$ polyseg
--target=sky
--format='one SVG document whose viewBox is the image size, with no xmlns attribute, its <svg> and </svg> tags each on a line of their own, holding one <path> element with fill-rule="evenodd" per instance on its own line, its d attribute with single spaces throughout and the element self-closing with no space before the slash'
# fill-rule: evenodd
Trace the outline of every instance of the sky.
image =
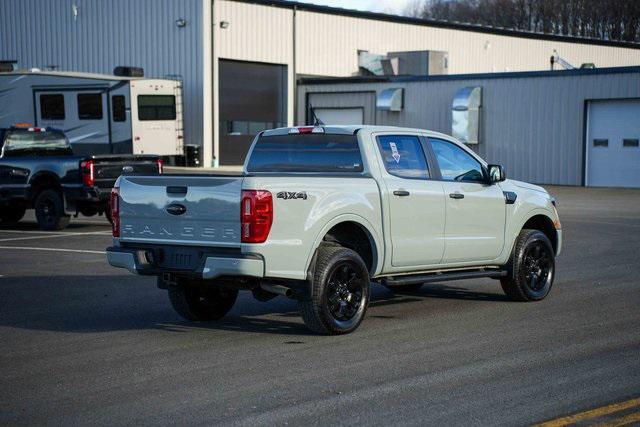
<svg viewBox="0 0 640 427">
<path fill-rule="evenodd" d="M 411 0 L 297 0 L 306 3 L 311 3 L 336 7 L 369 11 L 390 13 L 395 14 L 401 14 L 406 7 L 413 1 Z"/>
</svg>

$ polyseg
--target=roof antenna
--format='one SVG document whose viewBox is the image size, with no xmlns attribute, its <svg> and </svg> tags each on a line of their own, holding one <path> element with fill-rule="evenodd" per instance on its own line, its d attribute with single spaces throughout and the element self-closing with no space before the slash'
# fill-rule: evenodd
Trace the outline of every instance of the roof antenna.
<svg viewBox="0 0 640 427">
<path fill-rule="evenodd" d="M 310 107 L 313 118 L 313 126 L 323 126 L 326 124 L 319 119 L 315 113 L 315 109 L 314 108 L 310 103 Z"/>
</svg>

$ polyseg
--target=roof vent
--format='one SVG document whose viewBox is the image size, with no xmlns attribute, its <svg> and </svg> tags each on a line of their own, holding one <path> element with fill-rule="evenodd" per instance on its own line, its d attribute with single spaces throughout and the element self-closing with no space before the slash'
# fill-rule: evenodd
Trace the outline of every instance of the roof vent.
<svg viewBox="0 0 640 427">
<path fill-rule="evenodd" d="M 144 77 L 144 72 L 143 68 L 139 67 L 125 66 L 118 66 L 114 68 L 113 73 L 115 76 L 128 77 Z"/>
<path fill-rule="evenodd" d="M 376 101 L 377 110 L 384 111 L 389 111 L 398 112 L 403 110 L 404 92 L 404 88 L 390 88 L 384 90 L 378 94 Z"/>
<path fill-rule="evenodd" d="M 480 115 L 482 87 L 464 87 L 456 92 L 452 105 L 452 136 L 467 144 L 479 144 Z"/>
</svg>

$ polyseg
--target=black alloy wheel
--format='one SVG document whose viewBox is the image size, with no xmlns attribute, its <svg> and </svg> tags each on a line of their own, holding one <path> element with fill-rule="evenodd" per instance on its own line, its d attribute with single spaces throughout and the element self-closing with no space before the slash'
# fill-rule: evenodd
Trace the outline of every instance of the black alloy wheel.
<svg viewBox="0 0 640 427">
<path fill-rule="evenodd" d="M 39 193 L 34 203 L 36 218 L 40 228 L 47 231 L 56 230 L 60 230 L 64 228 L 69 224 L 70 216 L 65 214 L 64 208 L 64 204 L 61 193 L 53 189 L 46 189 Z"/>
<path fill-rule="evenodd" d="M 527 286 L 534 293 L 539 293 L 544 289 L 552 278 L 553 270 L 552 253 L 550 253 L 550 248 L 541 241 L 537 241 L 526 248 L 523 264 L 523 272 Z"/>
<path fill-rule="evenodd" d="M 317 333 L 331 335 L 346 334 L 356 330 L 365 317 L 370 297 L 370 285 L 369 272 L 362 258 L 354 250 L 337 245 L 326 244 L 319 247 L 312 278 L 310 282 L 310 296 L 299 301 L 302 316 L 305 323 L 309 329 Z"/>
<path fill-rule="evenodd" d="M 329 277 L 328 286 L 326 295 L 329 311 L 334 319 L 339 322 L 347 322 L 354 318 L 361 308 L 364 301 L 363 296 L 366 284 L 360 274 L 358 266 L 352 261 L 343 261 L 334 266 Z"/>
<path fill-rule="evenodd" d="M 506 267 L 509 275 L 501 279 L 501 285 L 506 295 L 517 301 L 538 301 L 544 299 L 549 293 L 555 278 L 555 255 L 553 247 L 548 237 L 542 232 L 538 230 L 523 229 L 516 240 L 510 260 Z"/>
</svg>

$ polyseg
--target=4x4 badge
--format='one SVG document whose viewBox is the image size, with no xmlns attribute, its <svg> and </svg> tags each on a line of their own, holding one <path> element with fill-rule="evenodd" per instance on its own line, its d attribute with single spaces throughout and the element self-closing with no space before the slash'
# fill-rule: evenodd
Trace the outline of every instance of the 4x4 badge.
<svg viewBox="0 0 640 427">
<path fill-rule="evenodd" d="M 307 193 L 303 191 L 304 192 L 294 192 L 282 191 L 277 193 L 277 198 L 286 200 L 293 199 L 301 199 L 306 200 L 307 198 Z"/>
</svg>

